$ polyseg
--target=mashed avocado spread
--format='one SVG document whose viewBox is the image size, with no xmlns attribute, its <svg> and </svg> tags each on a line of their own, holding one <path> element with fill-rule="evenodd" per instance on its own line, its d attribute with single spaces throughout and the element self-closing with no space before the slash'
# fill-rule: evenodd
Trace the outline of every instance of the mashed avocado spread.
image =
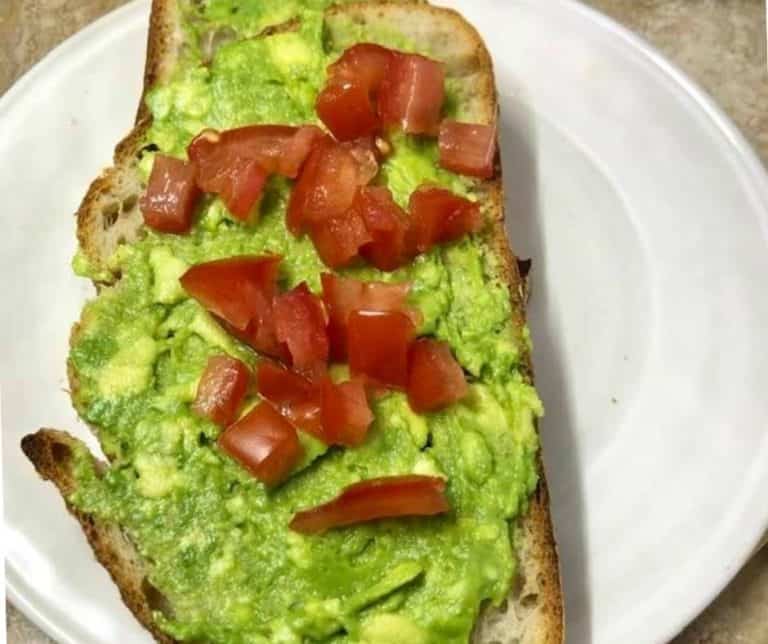
<svg viewBox="0 0 768 644">
<path fill-rule="evenodd" d="M 372 403 L 376 419 L 362 447 L 332 450 L 302 433 L 305 455 L 290 479 L 270 490 L 215 447 L 220 428 L 189 411 L 207 357 L 225 351 L 254 366 L 258 356 L 230 336 L 180 288 L 178 277 L 193 263 L 240 254 L 281 253 L 281 284 L 289 288 L 304 280 L 317 292 L 323 267 L 309 239 L 296 239 L 285 230 L 284 214 L 291 181 L 275 178 L 270 181 L 258 224 L 247 226 L 230 218 L 219 200 L 207 197 L 192 233 L 179 236 L 148 233 L 141 241 L 118 249 L 108 268 L 121 279 L 86 305 L 69 357 L 76 407 L 97 432 L 111 467 L 98 474 L 86 452 L 76 452 L 77 491 L 70 499 L 78 508 L 122 525 L 148 564 L 149 582 L 169 600 L 154 616 L 161 628 L 178 640 L 234 644 L 326 642 L 372 644 L 466 644 L 483 602 L 499 603 L 508 592 L 515 570 L 512 521 L 522 513 L 537 482 L 535 417 L 541 414 L 541 403 L 523 375 L 528 337 L 513 324 L 508 288 L 498 277 L 498 267 L 480 235 L 434 250 L 392 274 L 358 267 L 344 272 L 360 278 L 412 282 L 411 303 L 425 315 L 421 331 L 448 342 L 471 382 L 469 397 L 439 414 L 414 415 L 401 393 L 390 393 Z M 249 123 L 315 123 L 314 101 L 329 62 L 339 53 L 323 31 L 323 0 L 182 2 L 185 46 L 171 81 L 152 90 L 146 100 L 154 117 L 142 166 L 148 174 L 154 151 L 184 157 L 186 144 L 204 127 L 225 129 Z M 304 537 L 287 528 L 294 512 L 332 499 L 348 484 L 367 478 L 412 473 L 446 476 L 452 512 L 440 517 L 381 521 Z M 431 180 L 474 199 L 473 182 L 437 168 L 435 143 L 399 135 L 379 177 L 402 204 L 420 183 Z M 420 50 L 392 33 L 356 33 L 350 25 L 350 40 L 377 41 L 400 49 Z M 255 39 L 264 27 L 299 16 L 298 31 Z M 100 280 L 106 276 L 79 253 L 74 262 L 77 273 Z M 449 82 L 447 111 L 458 113 Z"/>
</svg>

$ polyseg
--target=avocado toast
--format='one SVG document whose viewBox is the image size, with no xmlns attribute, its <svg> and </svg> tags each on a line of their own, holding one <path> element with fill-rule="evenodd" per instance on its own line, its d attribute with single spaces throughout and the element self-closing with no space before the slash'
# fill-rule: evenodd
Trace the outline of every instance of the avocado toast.
<svg viewBox="0 0 768 644">
<path fill-rule="evenodd" d="M 353 448 L 329 448 L 300 431 L 304 456 L 281 486 L 267 488 L 216 447 L 220 428 L 189 410 L 209 357 L 225 352 L 254 368 L 259 356 L 225 331 L 178 283 L 190 266 L 234 255 L 280 253 L 280 283 L 288 290 L 304 280 L 315 293 L 326 269 L 309 239 L 288 234 L 284 221 L 292 183 L 277 176 L 266 185 L 258 221 L 245 225 L 229 217 L 220 199 L 205 197 L 192 230 L 186 235 L 159 234 L 144 228 L 138 204 L 157 153 L 184 158 L 187 145 L 206 126 L 220 130 L 257 123 L 316 124 L 315 100 L 326 79 L 326 68 L 349 46 L 364 41 L 424 54 L 444 64 L 446 79 L 445 113 L 460 121 L 493 123 L 497 110 L 490 59 L 477 33 L 457 13 L 420 4 L 364 3 L 325 8 L 326 2 L 157 2 L 153 5 L 144 92 L 135 130 L 116 149 L 115 166 L 93 183 L 78 214 L 79 251 L 74 268 L 100 285 L 100 295 L 87 305 L 72 335 L 69 369 L 74 406 L 97 434 L 110 465 L 97 464 L 81 443 L 61 432 L 46 429 L 25 438 L 22 446 L 42 476 L 56 484 L 136 617 L 161 641 L 262 642 L 467 642 L 561 642 L 562 610 L 557 564 L 534 422 L 542 409 L 530 382 L 529 344 L 524 319 L 524 286 L 503 231 L 500 167 L 492 180 L 471 180 L 438 167 L 435 141 L 392 132 L 390 154 L 382 160 L 376 181 L 388 187 L 401 206 L 422 183 L 437 184 L 479 203 L 486 222 L 482 232 L 430 250 L 394 271 L 380 271 L 361 263 L 338 272 L 357 279 L 410 283 L 409 303 L 424 316 L 418 333 L 446 342 L 467 374 L 471 389 L 465 400 L 433 414 L 414 414 L 403 393 L 391 392 L 371 402 L 375 418 L 364 443 Z M 328 501 L 349 483 L 403 473 L 445 477 L 452 512 L 444 516 L 386 520 L 308 536 L 288 528 L 293 512 Z"/>
</svg>

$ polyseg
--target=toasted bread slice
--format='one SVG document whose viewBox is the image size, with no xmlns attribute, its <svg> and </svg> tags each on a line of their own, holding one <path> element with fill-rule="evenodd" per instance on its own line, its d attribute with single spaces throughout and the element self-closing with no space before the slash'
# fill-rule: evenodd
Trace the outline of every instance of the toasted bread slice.
<svg viewBox="0 0 768 644">
<path fill-rule="evenodd" d="M 342 48 L 348 23 L 371 27 L 371 31 L 400 33 L 446 65 L 447 77 L 457 79 L 463 120 L 488 123 L 495 119 L 498 111 L 491 59 L 478 33 L 456 12 L 423 4 L 416 6 L 399 2 L 349 4 L 329 9 L 326 20 L 331 38 Z M 563 641 L 563 611 L 556 549 L 550 519 L 546 480 L 539 460 L 539 485 L 530 502 L 529 509 L 514 532 L 519 575 L 509 598 L 500 609 L 488 608 L 478 622 L 473 643 L 511 642 L 556 644 Z M 103 270 L 117 246 L 140 238 L 144 226 L 137 202 L 144 188 L 138 166 L 151 118 L 142 98 L 134 129 L 115 149 L 114 165 L 92 183 L 77 213 L 79 245 L 93 266 Z M 159 642 L 174 642 L 153 622 L 152 611 L 165 609 L 163 597 L 146 581 L 146 570 L 138 553 L 119 527 L 82 512 L 67 503 L 69 510 L 81 524 L 98 560 L 107 568 L 118 587 L 127 606 Z M 173 69 L 182 40 L 176 0 L 153 0 L 145 75 L 144 93 L 168 77 Z M 501 261 L 503 276 L 509 284 L 517 332 L 525 325 L 524 302 L 525 286 L 504 231 L 501 169 L 499 165 L 496 180 L 482 183 L 479 198 L 492 224 L 491 249 Z M 22 448 L 42 477 L 53 482 L 66 500 L 74 490 L 72 453 L 80 441 L 60 431 L 44 429 L 23 439 Z M 295 28 L 288 23 L 266 31 L 264 37 L 277 30 Z"/>
</svg>

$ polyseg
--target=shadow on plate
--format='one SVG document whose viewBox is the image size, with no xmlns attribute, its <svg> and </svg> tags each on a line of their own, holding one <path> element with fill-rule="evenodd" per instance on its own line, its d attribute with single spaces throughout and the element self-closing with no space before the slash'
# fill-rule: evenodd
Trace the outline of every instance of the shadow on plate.
<svg viewBox="0 0 768 644">
<path fill-rule="evenodd" d="M 543 235 L 539 209 L 539 191 L 547 187 L 539 185 L 536 151 L 536 117 L 520 98 L 502 97 L 501 133 L 507 230 L 513 249 L 524 259 L 529 256 L 533 260 L 529 281 L 531 297 L 528 309 L 528 317 L 534 345 L 533 360 L 537 389 L 544 402 L 546 414 L 539 425 L 543 447 L 543 456 L 550 492 L 552 516 L 559 553 L 565 604 L 567 642 L 571 644 L 587 644 L 592 641 L 589 571 L 587 559 L 584 494 L 576 431 L 569 389 L 562 366 L 562 333 L 551 305 L 557 291 L 556 285 L 548 283 L 544 265 L 546 241 Z"/>
</svg>

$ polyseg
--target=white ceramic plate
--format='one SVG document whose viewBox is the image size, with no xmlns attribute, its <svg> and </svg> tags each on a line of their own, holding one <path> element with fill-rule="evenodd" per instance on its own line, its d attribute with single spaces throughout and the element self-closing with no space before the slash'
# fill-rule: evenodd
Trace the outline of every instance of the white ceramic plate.
<svg viewBox="0 0 768 644">
<path fill-rule="evenodd" d="M 548 410 L 542 429 L 566 591 L 569 642 L 659 642 L 669 639 L 716 595 L 744 562 L 766 528 L 768 476 L 768 362 L 765 358 L 768 179 L 741 136 L 706 96 L 648 46 L 612 22 L 572 1 L 454 0 L 483 33 L 494 55 L 502 108 L 502 128 L 509 229 L 517 252 L 534 258 L 532 320 L 538 383 Z M 63 392 L 68 331 L 91 287 L 67 268 L 75 247 L 73 213 L 90 179 L 108 162 L 114 143 L 130 127 L 140 89 L 149 4 L 142 0 L 109 15 L 61 46 L 0 100 L 0 153 L 2 317 L 3 436 L 8 584 L 12 600 L 59 641 L 75 644 L 151 641 L 128 613 L 51 486 L 40 482 L 18 448 L 20 437 L 40 426 L 67 428 L 94 444 Z"/>
</svg>

